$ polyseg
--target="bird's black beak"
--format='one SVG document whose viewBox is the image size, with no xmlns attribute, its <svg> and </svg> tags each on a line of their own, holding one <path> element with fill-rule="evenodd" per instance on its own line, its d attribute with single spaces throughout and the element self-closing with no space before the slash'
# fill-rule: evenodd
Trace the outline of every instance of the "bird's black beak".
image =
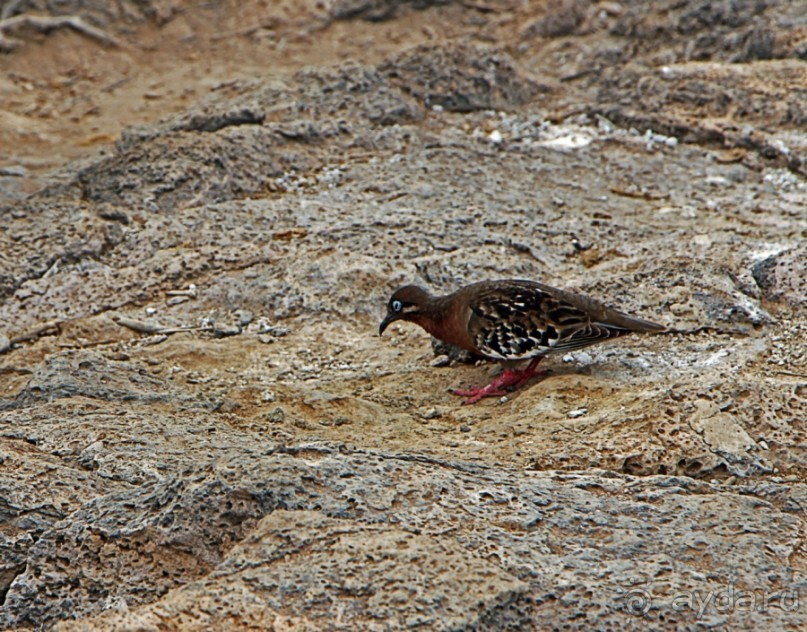
<svg viewBox="0 0 807 632">
<path fill-rule="evenodd" d="M 385 317 L 380 324 L 379 329 L 379 336 L 381 336 L 390 323 L 396 320 L 397 314 L 393 313 L 388 313 Z"/>
</svg>

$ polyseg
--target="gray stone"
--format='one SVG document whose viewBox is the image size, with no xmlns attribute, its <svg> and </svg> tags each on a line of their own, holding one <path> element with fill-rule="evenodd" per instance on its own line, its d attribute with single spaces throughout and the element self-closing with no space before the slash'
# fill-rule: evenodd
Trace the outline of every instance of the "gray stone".
<svg viewBox="0 0 807 632">
<path fill-rule="evenodd" d="M 801 245 L 770 256 L 753 265 L 752 272 L 754 278 L 766 299 L 779 302 L 783 301 L 796 308 L 804 308 L 807 304 L 807 246 Z"/>
</svg>

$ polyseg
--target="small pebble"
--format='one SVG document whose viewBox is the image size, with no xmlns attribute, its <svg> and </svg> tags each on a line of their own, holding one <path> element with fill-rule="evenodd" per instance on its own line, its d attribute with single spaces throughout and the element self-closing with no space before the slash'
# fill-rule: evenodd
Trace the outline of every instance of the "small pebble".
<svg viewBox="0 0 807 632">
<path fill-rule="evenodd" d="M 421 418 L 428 420 L 439 418 L 441 415 L 439 411 L 435 408 L 430 408 L 420 414 Z"/>
<path fill-rule="evenodd" d="M 217 412 L 224 413 L 231 413 L 242 407 L 236 400 L 229 399 L 224 399 L 217 408 Z"/>
<path fill-rule="evenodd" d="M 303 399 L 303 403 L 307 406 L 314 407 L 320 404 L 332 402 L 344 399 L 342 396 L 329 392 L 318 389 L 312 389 Z"/>
<path fill-rule="evenodd" d="M 0 176 L 20 177 L 24 177 L 28 175 L 28 170 L 24 166 L 20 165 L 11 165 L 13 166 L 0 167 Z"/>
<path fill-rule="evenodd" d="M 566 354 L 562 358 L 563 361 L 567 363 L 575 362 L 581 365 L 587 365 L 593 363 L 593 358 L 588 352 L 582 351 L 578 351 Z"/>
<path fill-rule="evenodd" d="M 213 332 L 214 336 L 219 337 L 225 337 L 237 335 L 241 333 L 242 329 L 240 325 L 234 324 L 218 324 L 218 323 L 213 326 Z"/>
<path fill-rule="evenodd" d="M 267 334 L 274 337 L 278 338 L 286 336 L 290 331 L 289 327 L 281 326 L 262 326 L 258 332 L 262 334 Z"/>
<path fill-rule="evenodd" d="M 271 423 L 281 423 L 285 421 L 285 410 L 281 407 L 276 407 L 266 415 L 268 421 Z"/>
<path fill-rule="evenodd" d="M 462 424 L 459 429 L 460 429 L 461 432 L 466 433 L 471 431 L 471 427 L 465 424 Z"/>
<path fill-rule="evenodd" d="M 704 181 L 707 184 L 717 187 L 727 186 L 731 184 L 731 183 L 726 177 L 722 176 L 707 176 Z"/>
<path fill-rule="evenodd" d="M 581 408 L 574 410 L 571 411 L 566 415 L 570 418 L 577 418 L 585 415 L 589 412 L 587 408 Z"/>
<path fill-rule="evenodd" d="M 244 327 L 248 325 L 252 322 L 253 318 L 253 314 L 250 310 L 244 309 L 239 309 L 235 311 L 235 315 L 237 318 L 240 326 Z"/>
<path fill-rule="evenodd" d="M 2 353 L 6 351 L 10 348 L 11 344 L 9 338 L 5 336 L 0 336 L 0 353 Z"/>
<path fill-rule="evenodd" d="M 448 355 L 442 354 L 435 357 L 429 364 L 433 367 L 444 367 L 450 365 L 450 359 Z"/>
<path fill-rule="evenodd" d="M 166 299 L 166 304 L 169 306 L 177 305 L 186 302 L 191 299 L 187 296 L 174 296 Z"/>
</svg>

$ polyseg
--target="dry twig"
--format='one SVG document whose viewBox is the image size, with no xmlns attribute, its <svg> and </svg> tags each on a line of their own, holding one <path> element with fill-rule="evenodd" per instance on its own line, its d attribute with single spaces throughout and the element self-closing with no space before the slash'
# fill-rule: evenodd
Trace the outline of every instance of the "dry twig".
<svg viewBox="0 0 807 632">
<path fill-rule="evenodd" d="M 0 51 L 9 52 L 17 48 L 22 44 L 19 40 L 6 36 L 4 32 L 25 26 L 31 27 L 44 32 L 48 32 L 57 28 L 68 27 L 86 36 L 113 47 L 120 47 L 121 43 L 118 39 L 102 30 L 91 25 L 78 16 L 38 16 L 22 14 L 17 16 L 0 19 Z"/>
<path fill-rule="evenodd" d="M 0 336 L 0 355 L 14 348 L 19 343 L 35 339 L 43 335 L 54 333 L 59 333 L 59 328 L 63 321 L 51 321 L 39 325 L 29 331 L 9 339 L 4 336 Z"/>
<path fill-rule="evenodd" d="M 173 327 L 166 327 L 159 325 L 144 322 L 116 315 L 110 318 L 119 325 L 139 333 L 168 335 L 178 333 L 193 331 L 212 331 L 213 327 L 205 326 Z"/>
</svg>

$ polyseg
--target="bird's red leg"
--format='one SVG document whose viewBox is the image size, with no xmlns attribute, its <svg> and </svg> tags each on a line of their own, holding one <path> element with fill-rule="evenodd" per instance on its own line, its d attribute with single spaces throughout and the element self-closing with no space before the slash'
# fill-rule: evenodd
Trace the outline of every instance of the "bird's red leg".
<svg viewBox="0 0 807 632">
<path fill-rule="evenodd" d="M 506 370 L 499 376 L 486 386 L 480 387 L 476 387 L 466 390 L 455 389 L 450 391 L 452 394 L 468 398 L 462 404 L 473 404 L 486 397 L 499 396 L 503 396 L 519 388 L 538 373 L 537 368 L 544 356 L 535 356 L 526 368 L 519 370 Z"/>
<path fill-rule="evenodd" d="M 511 391 L 519 388 L 536 375 L 542 375 L 546 373 L 537 369 L 538 366 L 545 356 L 544 355 L 540 355 L 533 358 L 530 362 L 527 367 L 519 372 L 520 376 L 519 381 L 512 386 Z"/>
</svg>

